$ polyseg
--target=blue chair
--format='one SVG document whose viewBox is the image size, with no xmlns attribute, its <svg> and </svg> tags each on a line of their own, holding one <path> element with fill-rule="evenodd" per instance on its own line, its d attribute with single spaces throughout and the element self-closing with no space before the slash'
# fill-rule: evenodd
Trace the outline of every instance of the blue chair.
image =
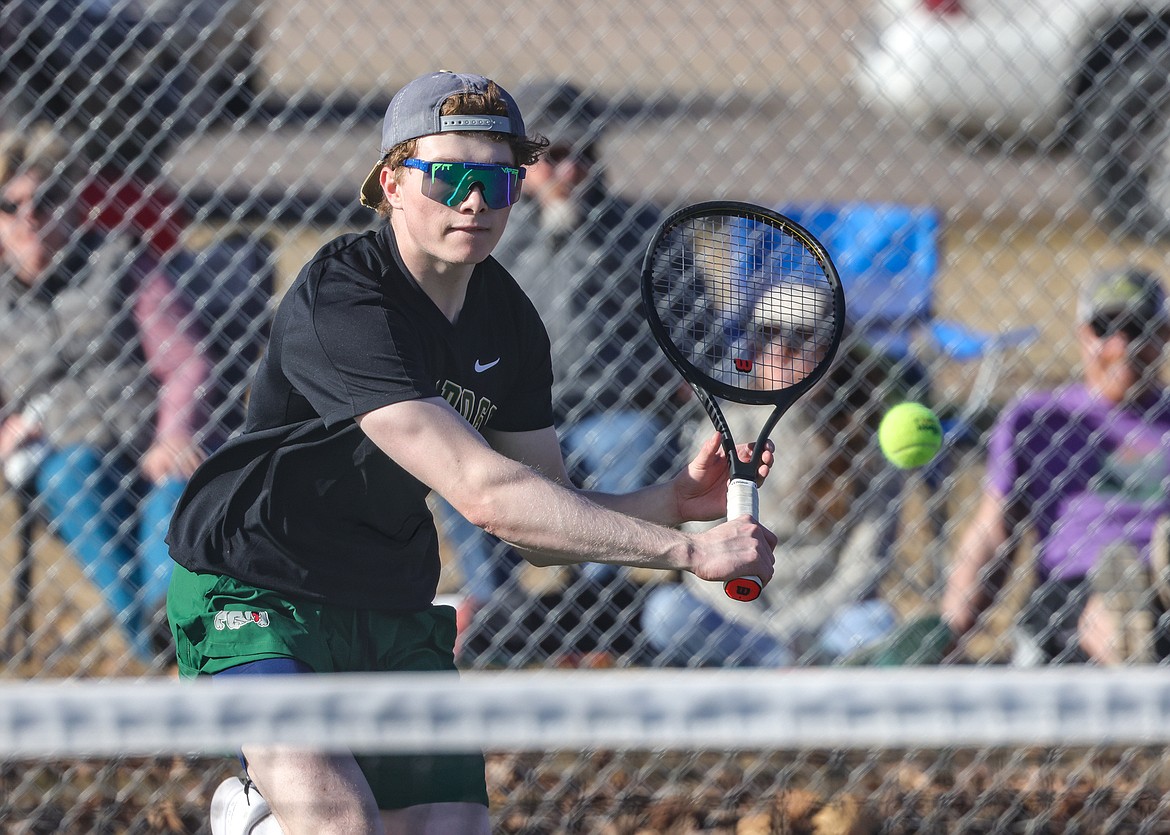
<svg viewBox="0 0 1170 835">
<path fill-rule="evenodd" d="M 935 315 L 935 291 L 940 262 L 941 219 L 936 209 L 896 203 L 858 203 L 782 205 L 776 210 L 798 222 L 823 243 L 842 277 L 851 336 L 897 365 L 900 378 L 911 383 L 909 398 L 927 401 L 939 411 L 945 432 L 944 449 L 920 475 L 933 495 L 953 469 L 956 448 L 977 444 L 1002 364 L 1009 350 L 1026 344 L 1038 335 L 1035 327 L 992 332 L 982 331 Z M 978 369 L 963 403 L 939 402 L 932 391 L 932 381 L 940 362 L 978 363 Z M 768 258 L 767 244 L 746 227 L 736 232 L 736 271 L 747 276 Z M 930 515 L 936 538 L 929 561 L 934 565 L 935 583 L 942 577 L 941 543 L 946 521 L 945 502 L 939 497 L 931 500 Z"/>
<path fill-rule="evenodd" d="M 969 439 L 972 426 L 988 405 L 1007 351 L 1026 344 L 1037 336 L 1037 328 L 1024 328 L 994 332 L 978 330 L 956 321 L 939 318 L 934 313 L 935 287 L 940 261 L 941 220 L 935 208 L 886 203 L 811 204 L 782 206 L 777 209 L 806 228 L 824 244 L 839 271 L 845 289 L 847 313 L 854 333 L 876 350 L 892 358 L 920 364 L 928 380 L 930 370 L 939 360 L 981 364 L 965 403 L 940 405 L 951 442 Z"/>
</svg>

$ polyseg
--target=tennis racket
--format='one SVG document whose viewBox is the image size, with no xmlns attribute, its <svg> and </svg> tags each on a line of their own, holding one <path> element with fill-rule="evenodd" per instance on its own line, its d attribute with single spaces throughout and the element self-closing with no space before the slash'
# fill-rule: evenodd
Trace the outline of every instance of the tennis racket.
<svg viewBox="0 0 1170 835">
<path fill-rule="evenodd" d="M 766 441 L 779 418 L 824 375 L 831 365 L 841 341 L 845 323 L 845 301 L 840 279 L 825 248 L 804 228 L 779 213 L 746 203 L 718 201 L 687 206 L 664 219 L 648 247 L 643 266 L 641 293 L 650 328 L 661 349 L 696 394 L 719 434 L 730 463 L 728 519 L 746 515 L 758 519 L 758 491 L 755 480 Z M 775 407 L 759 432 L 751 462 L 740 462 L 732 435 L 718 400 Z M 747 576 L 724 583 L 726 595 L 742 602 L 756 599 L 763 588 L 759 578 Z"/>
</svg>

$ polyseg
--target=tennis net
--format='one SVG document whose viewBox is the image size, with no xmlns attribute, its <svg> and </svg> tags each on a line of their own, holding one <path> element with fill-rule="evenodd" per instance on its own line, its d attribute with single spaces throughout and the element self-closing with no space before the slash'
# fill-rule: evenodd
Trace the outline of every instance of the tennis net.
<svg viewBox="0 0 1170 835">
<path fill-rule="evenodd" d="M 313 748 L 423 753 L 484 749 L 496 832 L 641 832 L 712 831 L 907 832 L 1155 832 L 1170 823 L 1170 781 L 1163 754 L 1170 737 L 1170 679 L 1161 668 L 1014 670 L 971 668 L 756 671 L 707 670 L 519 671 L 449 675 L 295 677 L 277 682 L 242 678 L 211 683 L 164 680 L 7 683 L 0 691 L 1 823 L 6 828 L 46 818 L 72 821 L 68 831 L 102 831 L 100 821 L 118 820 L 129 831 L 204 831 L 208 798 L 218 782 L 239 769 L 231 755 L 241 742 L 289 744 Z"/>
</svg>

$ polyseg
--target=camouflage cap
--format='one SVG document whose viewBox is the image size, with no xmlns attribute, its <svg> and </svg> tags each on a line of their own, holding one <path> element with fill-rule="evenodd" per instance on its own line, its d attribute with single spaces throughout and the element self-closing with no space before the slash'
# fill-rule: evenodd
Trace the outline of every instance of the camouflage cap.
<svg viewBox="0 0 1170 835">
<path fill-rule="evenodd" d="M 1089 280 L 1082 289 L 1078 305 L 1078 321 L 1088 322 L 1101 315 L 1115 317 L 1123 314 L 1140 325 L 1167 322 L 1168 316 L 1166 292 L 1161 281 L 1151 273 L 1140 268 L 1130 266 L 1100 273 Z"/>
</svg>

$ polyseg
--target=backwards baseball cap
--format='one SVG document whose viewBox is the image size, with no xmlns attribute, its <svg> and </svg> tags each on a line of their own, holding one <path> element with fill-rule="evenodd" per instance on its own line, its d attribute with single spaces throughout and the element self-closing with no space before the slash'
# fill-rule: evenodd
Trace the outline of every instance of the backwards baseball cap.
<svg viewBox="0 0 1170 835">
<path fill-rule="evenodd" d="M 450 97 L 464 93 L 486 93 L 490 80 L 480 75 L 438 71 L 412 80 L 394 95 L 384 117 L 379 160 L 365 180 L 360 191 L 360 203 L 369 208 L 375 208 L 383 201 L 379 178 L 386 156 L 394 146 L 414 138 L 447 132 L 483 131 L 525 137 L 525 128 L 520 109 L 511 95 L 501 87 L 497 87 L 508 111 L 507 115 L 469 114 L 440 115 L 443 105 Z"/>
<path fill-rule="evenodd" d="M 1078 320 L 1083 323 L 1090 323 L 1103 317 L 1113 320 L 1123 320 L 1139 328 L 1163 324 L 1170 320 L 1166 292 L 1162 284 L 1153 274 L 1136 267 L 1124 267 L 1099 274 L 1090 279 L 1082 289 L 1078 305 Z"/>
</svg>

